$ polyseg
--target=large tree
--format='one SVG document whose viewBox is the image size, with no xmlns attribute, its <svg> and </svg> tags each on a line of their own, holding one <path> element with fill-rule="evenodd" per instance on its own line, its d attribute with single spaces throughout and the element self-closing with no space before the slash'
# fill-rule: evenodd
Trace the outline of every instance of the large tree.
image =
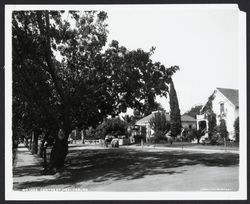
<svg viewBox="0 0 250 204">
<path fill-rule="evenodd" d="M 146 104 L 153 104 L 155 99 L 156 95 L 167 96 L 168 90 L 168 84 L 173 73 L 178 70 L 177 66 L 167 68 L 159 62 L 154 62 L 149 58 L 153 53 L 153 49 L 148 52 L 139 49 L 130 51 L 119 45 L 118 41 L 113 41 L 107 49 L 103 49 L 106 44 L 108 31 L 106 22 L 107 14 L 101 11 L 86 11 L 82 12 L 72 11 L 67 12 L 61 11 L 14 11 L 12 20 L 13 42 L 13 105 L 20 104 L 20 114 L 15 115 L 18 119 L 12 118 L 16 121 L 24 121 L 20 116 L 25 111 L 23 104 L 33 109 L 29 122 L 34 123 L 45 131 L 54 132 L 55 140 L 51 156 L 52 160 L 51 166 L 58 168 L 63 165 L 68 149 L 67 141 L 70 132 L 77 127 L 81 128 L 91 126 L 96 127 L 109 115 L 115 116 L 126 111 L 129 106 L 142 112 Z M 25 129 L 30 129 L 28 124 Z"/>
</svg>

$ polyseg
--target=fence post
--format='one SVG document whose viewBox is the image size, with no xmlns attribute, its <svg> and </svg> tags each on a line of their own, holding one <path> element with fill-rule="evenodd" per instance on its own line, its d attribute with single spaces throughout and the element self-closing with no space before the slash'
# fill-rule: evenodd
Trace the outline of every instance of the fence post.
<svg viewBox="0 0 250 204">
<path fill-rule="evenodd" d="M 31 134 L 31 138 L 29 140 L 29 149 L 31 152 L 32 148 L 32 139 L 33 139 Z M 33 132 L 32 131 L 32 133 L 33 133 Z"/>
<path fill-rule="evenodd" d="M 44 165 L 44 171 L 47 171 L 47 155 L 46 151 L 47 147 L 46 149 L 46 145 L 45 143 L 43 147 L 43 151 Z"/>
<path fill-rule="evenodd" d="M 143 149 L 143 144 L 144 146 L 143 142 L 143 139 L 141 139 L 141 145 Z"/>
<path fill-rule="evenodd" d="M 226 138 L 224 138 L 224 143 L 225 153 L 227 151 Z"/>
</svg>

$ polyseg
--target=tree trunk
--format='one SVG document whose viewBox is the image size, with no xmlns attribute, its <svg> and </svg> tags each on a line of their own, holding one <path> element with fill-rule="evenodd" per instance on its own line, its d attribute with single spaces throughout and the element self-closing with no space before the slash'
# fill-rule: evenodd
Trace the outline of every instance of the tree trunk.
<svg viewBox="0 0 250 204">
<path fill-rule="evenodd" d="M 32 149 L 31 150 L 32 154 L 37 154 L 38 148 L 38 135 L 34 133 L 34 130 L 32 133 Z"/>
<path fill-rule="evenodd" d="M 29 140 L 29 150 L 33 149 L 32 148 L 32 138 L 33 140 L 32 136 L 32 134 Z"/>
<path fill-rule="evenodd" d="M 57 170 L 63 167 L 65 162 L 66 156 L 68 152 L 68 139 L 69 131 L 64 131 L 67 133 L 65 134 L 63 133 L 65 132 L 60 129 L 58 135 L 54 144 L 52 148 L 52 150 L 50 156 L 50 169 Z"/>
<path fill-rule="evenodd" d="M 84 128 L 81 132 L 82 145 L 83 144 L 85 144 L 84 139 L 85 141 L 86 134 L 86 130 Z"/>
<path fill-rule="evenodd" d="M 50 159 L 50 164 L 51 168 L 61 169 L 64 165 L 65 159 L 68 152 L 68 144 L 67 140 L 64 139 L 62 140 L 57 139 L 52 149 Z"/>
<path fill-rule="evenodd" d="M 29 147 L 29 142 L 27 134 L 26 133 L 25 142 L 25 147 L 29 148 L 27 147 Z"/>
</svg>

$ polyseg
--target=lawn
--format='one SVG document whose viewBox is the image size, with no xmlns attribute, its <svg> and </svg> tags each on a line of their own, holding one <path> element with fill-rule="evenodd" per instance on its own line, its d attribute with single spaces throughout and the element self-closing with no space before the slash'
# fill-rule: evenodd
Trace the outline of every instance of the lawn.
<svg viewBox="0 0 250 204">
<path fill-rule="evenodd" d="M 202 149 L 220 150 L 225 150 L 225 146 L 223 145 L 204 145 L 195 143 L 185 142 L 175 142 L 171 144 L 170 143 L 160 144 L 155 144 L 155 147 L 169 147 L 178 148 L 183 147 L 185 150 L 185 148 Z M 226 149 L 229 150 L 233 150 L 238 151 L 239 149 L 239 145 L 234 143 L 227 143 Z M 152 144 L 146 144 L 146 146 L 149 145 L 154 145 Z M 138 144 L 138 146 L 140 145 L 142 144 Z"/>
<path fill-rule="evenodd" d="M 99 147 L 96 149 L 93 147 L 83 146 L 79 148 L 75 147 L 71 147 L 66 161 L 66 167 L 64 171 L 53 176 L 41 176 L 38 166 L 30 166 L 26 169 L 22 167 L 17 168 L 14 173 L 14 182 L 16 177 L 19 182 L 14 183 L 14 189 L 19 190 L 27 188 L 83 188 L 92 191 L 166 191 L 178 190 L 181 191 L 212 190 L 238 190 L 238 177 L 239 155 L 230 153 L 205 153 L 173 151 L 168 151 L 122 148 L 116 149 Z"/>
</svg>

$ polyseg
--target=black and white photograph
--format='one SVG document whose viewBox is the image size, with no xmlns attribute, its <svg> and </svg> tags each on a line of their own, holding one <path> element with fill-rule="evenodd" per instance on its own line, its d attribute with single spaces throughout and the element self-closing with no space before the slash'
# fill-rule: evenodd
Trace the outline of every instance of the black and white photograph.
<svg viewBox="0 0 250 204">
<path fill-rule="evenodd" d="M 140 199 L 164 200 L 197 199 L 246 199 L 246 149 L 246 38 L 246 14 L 239 9 L 237 4 L 177 5 L 5 5 L 5 62 L 6 78 L 5 84 L 6 102 L 5 168 L 6 200 L 85 200 Z"/>
</svg>

